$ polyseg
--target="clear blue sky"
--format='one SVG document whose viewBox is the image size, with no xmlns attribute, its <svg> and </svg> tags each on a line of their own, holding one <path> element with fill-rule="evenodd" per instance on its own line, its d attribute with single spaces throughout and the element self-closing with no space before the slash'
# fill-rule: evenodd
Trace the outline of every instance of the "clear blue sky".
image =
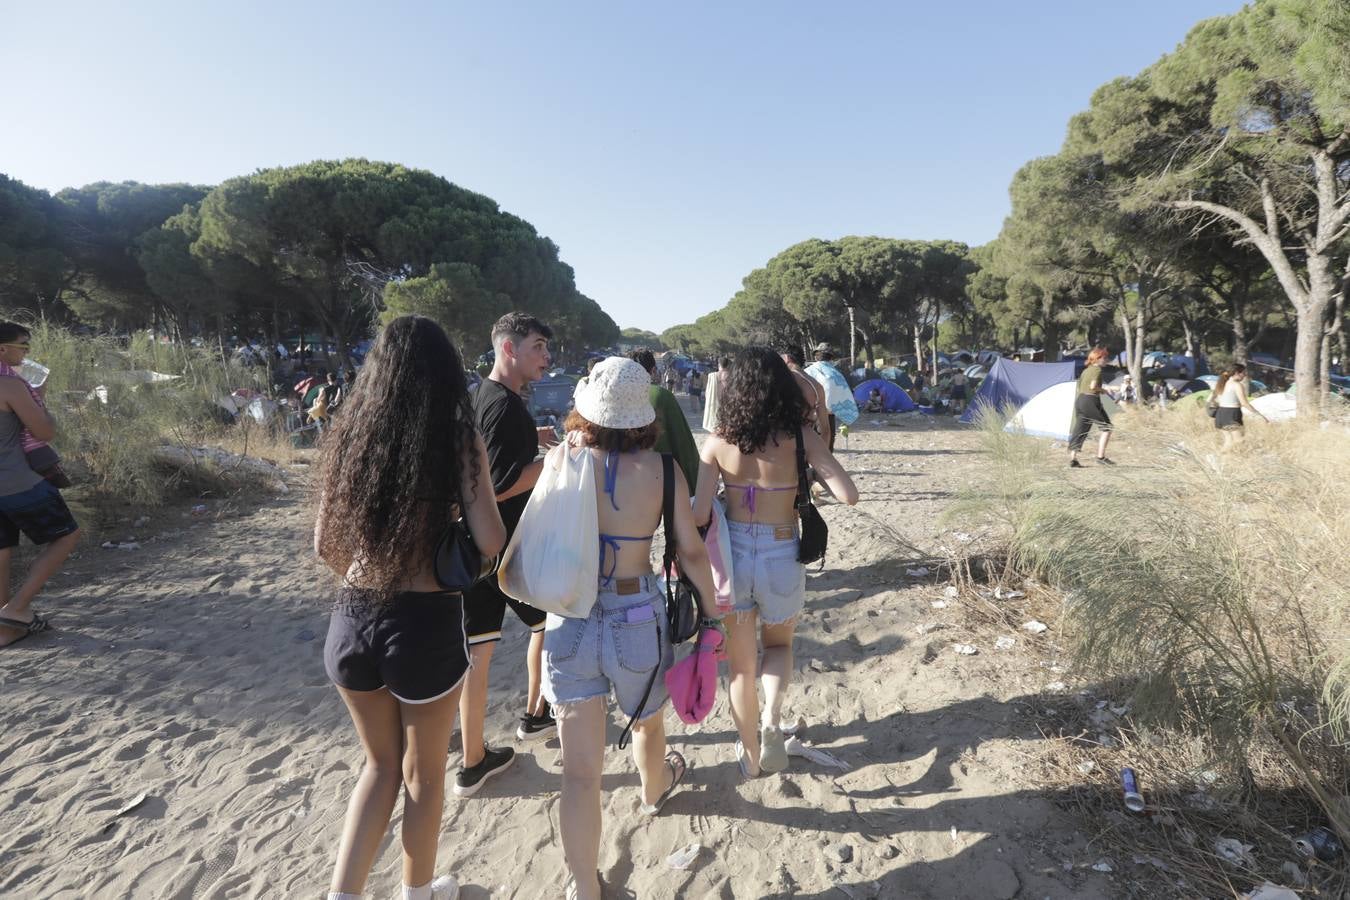
<svg viewBox="0 0 1350 900">
<path fill-rule="evenodd" d="M 1058 150 L 1069 116 L 1085 107 L 1094 88 L 1115 76 L 1135 73 L 1174 47 L 1197 20 L 1239 9 L 1238 0 L 1136 0 L 1128 5 L 1084 2 L 810 3 L 482 2 L 16 2 L 6 4 L 0 39 L 0 82 L 6 89 L 0 128 L 0 171 L 49 190 L 101 180 L 214 183 L 253 169 L 357 155 L 425 168 L 491 197 L 556 241 L 584 290 L 622 325 L 662 330 L 724 305 L 749 271 L 799 239 L 859 234 L 985 242 L 995 236 L 1007 211 L 1007 185 L 1021 163 Z"/>
</svg>

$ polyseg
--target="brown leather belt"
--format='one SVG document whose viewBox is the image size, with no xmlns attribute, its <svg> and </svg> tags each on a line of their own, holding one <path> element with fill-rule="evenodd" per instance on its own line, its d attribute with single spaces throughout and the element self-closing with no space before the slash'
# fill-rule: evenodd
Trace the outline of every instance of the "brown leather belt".
<svg viewBox="0 0 1350 900">
<path fill-rule="evenodd" d="M 795 526 L 787 525 L 785 526 L 777 526 L 774 530 L 774 540 L 779 541 L 792 540 L 796 538 L 796 531 Z"/>
</svg>

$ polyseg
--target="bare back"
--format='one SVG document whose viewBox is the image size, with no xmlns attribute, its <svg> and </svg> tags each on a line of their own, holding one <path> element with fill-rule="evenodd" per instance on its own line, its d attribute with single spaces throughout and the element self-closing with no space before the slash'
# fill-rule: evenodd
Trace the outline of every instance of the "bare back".
<svg viewBox="0 0 1350 900">
<path fill-rule="evenodd" d="M 632 577 L 651 573 L 651 536 L 660 525 L 663 494 L 663 468 L 660 454 L 652 451 L 640 451 L 617 454 L 612 458 L 617 464 L 613 497 L 606 491 L 606 462 L 608 455 L 605 451 L 592 448 L 590 452 L 595 476 L 599 533 L 617 538 L 639 538 L 635 540 L 617 540 L 605 549 L 601 569 L 602 574 L 608 574 L 612 564 L 614 577 Z M 679 466 L 674 466 L 674 474 L 679 478 Z"/>
<path fill-rule="evenodd" d="M 797 480 L 795 436 L 779 432 L 759 450 L 750 454 L 743 453 L 739 448 L 714 435 L 706 442 L 703 457 L 706 461 L 711 454 L 727 488 L 727 515 L 730 521 L 779 525 L 790 524 L 796 521 L 795 502 Z M 754 487 L 753 495 L 748 489 Z"/>
</svg>

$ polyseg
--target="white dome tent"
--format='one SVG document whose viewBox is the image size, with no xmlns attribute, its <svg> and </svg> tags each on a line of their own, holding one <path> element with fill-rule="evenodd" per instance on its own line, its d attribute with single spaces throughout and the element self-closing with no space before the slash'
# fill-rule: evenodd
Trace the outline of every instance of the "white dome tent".
<svg viewBox="0 0 1350 900">
<path fill-rule="evenodd" d="M 1043 390 L 1021 407 L 1005 426 L 1006 431 L 1062 441 L 1069 439 L 1078 387 L 1076 380 L 1055 384 Z M 1104 393 L 1100 398 L 1109 417 L 1119 409 L 1114 401 Z"/>
</svg>

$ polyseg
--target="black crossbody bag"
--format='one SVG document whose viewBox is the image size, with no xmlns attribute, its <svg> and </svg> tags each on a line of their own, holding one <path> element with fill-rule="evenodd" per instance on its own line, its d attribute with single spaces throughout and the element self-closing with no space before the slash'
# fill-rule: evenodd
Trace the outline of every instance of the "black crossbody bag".
<svg viewBox="0 0 1350 900">
<path fill-rule="evenodd" d="M 800 535 L 797 560 L 805 565 L 821 560 L 822 568 L 828 541 L 828 526 L 812 502 L 806 475 L 806 462 L 804 446 L 804 433 L 799 433 L 796 440 L 796 458 L 798 477 L 798 487 L 795 502 L 800 520 Z"/>
<path fill-rule="evenodd" d="M 698 632 L 700 609 L 698 589 L 682 573 L 672 579 L 677 550 L 674 521 L 674 470 L 673 457 L 669 454 L 662 454 L 663 474 L 663 501 L 662 516 L 665 539 L 662 568 L 666 581 L 666 615 L 668 624 L 666 638 L 671 645 L 677 645 L 692 638 Z M 658 626 L 658 659 L 634 715 L 621 733 L 618 744 L 619 749 L 624 749 L 627 745 L 638 714 L 643 711 L 655 681 L 664 653 L 661 634 Z"/>
<path fill-rule="evenodd" d="M 465 519 L 461 517 L 447 526 L 436 546 L 433 561 L 433 574 L 437 582 L 447 591 L 462 593 L 479 582 L 496 573 L 502 554 L 490 557 L 482 554 L 475 542 Z"/>
</svg>

